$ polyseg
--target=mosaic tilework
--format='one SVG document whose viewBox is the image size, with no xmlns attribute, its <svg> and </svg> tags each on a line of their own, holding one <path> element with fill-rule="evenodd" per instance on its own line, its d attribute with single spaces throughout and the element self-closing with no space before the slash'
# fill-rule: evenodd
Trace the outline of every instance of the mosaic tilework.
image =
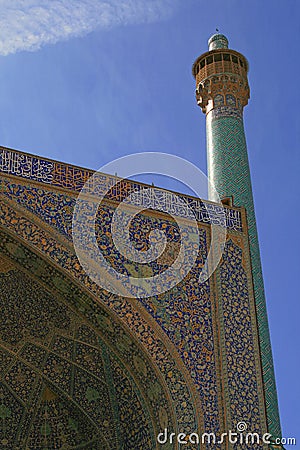
<svg viewBox="0 0 300 450">
<path fill-rule="evenodd" d="M 87 325 L 68 307 L 30 277 L 16 268 L 0 275 L 1 311 L 0 349 L 6 357 L 6 365 L 1 375 L 0 408 L 3 425 L 0 432 L 1 448 L 14 449 L 62 448 L 81 448 L 106 449 L 119 448 L 116 443 L 123 441 L 135 444 L 131 447 L 123 446 L 121 448 L 153 449 L 155 440 L 149 413 L 139 390 L 111 350 L 107 350 L 103 341 L 99 341 L 92 329 Z M 119 408 L 119 418 L 116 424 L 111 403 L 111 396 L 108 386 L 117 373 L 121 383 L 112 382 L 118 388 L 116 402 L 113 406 Z M 103 350 L 109 362 L 108 368 L 103 356 Z M 133 422 L 133 414 L 140 419 Z M 27 410 L 25 417 L 21 405 Z M 4 239 L 7 248 L 11 243 Z M 23 427 L 30 420 L 30 427 Z"/>
<path fill-rule="evenodd" d="M 139 300 L 157 321 L 171 340 L 175 344 L 199 391 L 202 405 L 210 405 L 210 409 L 203 410 L 205 429 L 219 430 L 218 404 L 216 366 L 214 354 L 212 313 L 211 309 L 210 288 L 209 282 L 199 285 L 199 275 L 207 254 L 207 235 L 205 230 L 200 229 L 200 251 L 192 271 L 184 281 L 171 290 L 161 295 Z M 138 264 L 130 264 L 115 250 L 110 231 L 110 226 L 114 210 L 112 207 L 102 207 L 99 211 L 98 234 L 106 239 L 98 241 L 103 253 L 108 259 L 111 265 L 119 272 L 127 271 L 131 275 L 138 274 L 139 269 Z M 147 246 L 147 237 L 152 229 L 158 229 L 165 231 L 168 239 L 175 249 L 180 240 L 180 232 L 173 221 L 138 215 L 132 223 L 131 230 L 131 238 L 139 250 L 145 250 Z M 143 274 L 147 271 L 147 275 L 155 275 L 165 270 L 173 259 L 169 253 L 161 265 L 157 261 L 147 264 L 143 264 Z M 202 335 L 202 340 L 198 337 Z"/>
<path fill-rule="evenodd" d="M 164 295 L 140 301 L 144 308 L 148 311 L 178 350 L 185 365 L 191 375 L 199 395 L 205 430 L 210 431 L 217 431 L 223 429 L 222 417 L 220 413 L 217 359 L 217 351 L 214 345 L 216 334 L 214 329 L 210 288 L 210 282 L 199 287 L 196 264 L 195 269 L 185 281 L 175 289 Z M 29 242 L 51 251 L 51 257 L 58 261 L 66 269 L 71 272 L 69 256 L 54 257 L 53 248 L 61 249 L 61 244 L 38 235 L 36 226 L 23 224 L 22 220 L 14 218 L 16 212 L 11 211 L 8 216 L 8 210 L 3 209 L 2 216 L 5 224 L 12 229 L 19 229 L 18 235 L 23 237 Z M 145 248 L 147 237 L 151 229 L 160 227 L 167 230 L 170 241 L 176 245 L 178 234 L 174 222 L 151 216 L 139 215 L 132 225 L 131 234 L 139 248 Z M 60 206 L 64 209 L 65 201 L 62 194 L 46 192 L 42 195 L 44 199 L 49 198 L 49 207 L 35 209 L 40 218 L 44 216 L 45 222 L 54 227 L 61 223 L 57 229 L 67 237 L 68 226 L 63 225 L 64 221 L 52 221 L 51 216 Z M 114 253 L 109 227 L 114 207 L 106 205 L 99 210 L 98 232 L 100 237 L 106 235 L 105 245 L 108 259 L 113 255 L 112 262 L 119 260 Z M 16 188 L 14 184 L 8 197 L 12 203 L 13 193 L 21 206 L 27 206 L 28 210 L 33 212 L 36 196 L 32 197 L 30 189 L 24 190 Z M 194 413 L 188 410 L 188 402 L 184 401 L 184 413 L 176 410 L 179 422 L 185 431 L 195 431 L 195 426 L 191 425 L 190 414 Z M 179 373 L 177 367 L 164 363 L 166 381 L 176 384 Z M 206 234 L 208 230 L 200 228 L 201 248 L 198 259 L 199 269 L 203 264 L 203 258 L 207 251 Z M 65 340 L 61 339 L 55 341 L 56 352 L 62 357 L 70 354 L 71 350 Z M 118 312 L 120 318 L 125 317 L 113 296 L 104 298 L 102 294 L 98 297 L 106 301 L 110 307 Z M 69 291 L 55 275 L 51 277 L 54 281 L 56 286 L 65 294 Z M 110 331 L 112 326 L 110 322 L 101 320 L 99 323 Z M 134 367 L 138 367 L 143 377 L 144 366 L 140 363 L 133 363 Z M 157 387 L 147 394 L 157 400 Z M 77 266 L 75 271 L 77 279 L 84 281 Z M 15 250 L 13 246 L 10 251 L 22 258 L 22 252 Z M 241 394 L 237 386 L 235 393 L 237 399 Z M 28 195 L 28 204 L 26 205 L 24 192 Z M 44 274 L 42 263 L 38 270 Z M 160 270 L 159 265 L 151 269 Z M 255 429 L 260 428 L 258 422 Z M 88 320 L 93 320 L 90 314 Z M 83 282 L 87 287 L 87 280 Z M 162 418 L 166 413 L 161 413 Z M 137 269 L 126 267 L 131 270 Z"/>
<path fill-rule="evenodd" d="M 211 117 L 210 121 L 211 120 L 226 116 L 227 117 L 233 117 L 238 119 L 243 120 L 243 117 L 242 110 L 239 108 L 232 107 L 226 106 L 215 107 L 210 113 Z"/>
<path fill-rule="evenodd" d="M 49 197 L 49 192 L 41 187 L 37 187 L 15 183 L 8 179 L 2 178 L 0 184 L 2 192 L 7 198 L 16 199 L 19 203 L 24 205 L 34 213 L 39 215 L 50 224 L 54 226 L 66 235 L 71 235 L 73 209 L 75 202 L 75 198 L 71 196 L 65 195 L 54 191 Z M 240 231 L 242 226 L 240 212 L 235 209 L 226 208 L 226 223 L 229 229 Z M 205 209 L 205 214 L 201 212 L 201 221 L 198 216 L 199 222 L 209 224 L 212 211 L 211 204 L 207 203 Z M 195 211 L 195 203 L 193 199 L 188 198 L 187 202 L 191 208 Z M 181 217 L 188 217 L 188 212 L 183 210 L 181 206 Z M 220 219 L 218 223 L 222 223 L 222 209 L 217 212 Z M 164 208 L 163 203 L 160 207 Z M 214 207 L 217 211 L 217 206 Z M 208 210 L 210 215 L 208 215 Z"/>
<path fill-rule="evenodd" d="M 108 302 L 109 307 L 116 310 L 119 316 L 132 317 L 132 310 L 125 308 L 126 304 L 126 299 L 115 301 L 115 298 L 95 287 L 83 271 L 79 265 L 77 259 L 73 254 L 69 254 L 67 249 L 32 223 L 28 222 L 22 217 L 18 216 L 14 211 L 4 206 L 1 210 L 1 218 L 2 224 L 6 224 L 11 230 L 15 230 L 20 237 L 32 245 L 38 247 L 40 251 L 53 259 L 55 263 L 60 265 L 71 274 L 72 274 L 85 286 L 91 287 L 91 291 L 95 292 L 98 300 Z M 35 263 L 35 257 L 29 264 L 28 270 L 32 271 L 42 277 L 46 284 L 55 287 L 60 290 L 69 301 L 81 310 L 86 310 L 80 303 L 79 307 L 74 300 L 73 295 L 70 296 L 71 291 L 75 295 L 74 287 L 67 287 L 58 274 L 51 276 L 51 271 L 45 269 L 43 262 Z M 112 326 L 107 317 L 103 318 L 95 312 L 87 317 L 99 326 L 101 325 L 107 331 L 111 331 Z M 8 252 L 20 258 L 20 263 L 24 264 L 24 252 L 20 250 L 17 245 L 8 245 Z M 145 333 L 144 339 L 152 343 L 153 352 L 156 354 L 158 349 L 155 345 L 161 346 L 158 340 L 149 334 Z M 137 314 L 135 318 L 140 329 L 147 330 L 147 324 L 140 323 Z M 162 368 L 169 366 L 166 359 Z M 171 383 L 173 393 L 177 391 Z M 162 350 L 160 347 L 159 353 L 162 357 Z"/>
<path fill-rule="evenodd" d="M 203 402 L 209 401 L 213 409 L 207 412 L 206 425 L 209 429 L 219 429 L 218 406 L 218 402 L 216 392 L 216 388 L 212 387 L 216 384 L 215 364 L 212 343 L 209 337 L 212 339 L 212 320 L 209 311 L 210 306 L 209 297 L 209 287 L 206 286 L 207 291 L 206 296 L 200 301 L 196 301 L 200 308 L 196 316 L 192 309 L 188 310 L 188 302 L 186 299 L 186 308 L 185 321 L 179 319 L 182 315 L 181 310 L 176 316 L 172 313 L 172 309 L 174 301 L 172 296 L 168 296 L 168 309 L 174 317 L 171 319 L 174 323 L 173 329 L 177 328 L 173 341 L 179 345 L 186 361 L 190 360 L 189 364 L 193 367 L 196 362 L 189 358 L 186 351 L 190 345 L 193 354 L 203 349 L 202 371 L 207 375 L 202 374 L 202 383 L 194 374 L 195 382 L 199 383 L 203 396 Z M 192 337 L 183 348 L 182 336 L 191 329 L 190 316 L 194 323 L 194 334 L 199 333 L 199 327 L 203 327 L 207 324 L 207 344 L 200 343 L 198 338 L 193 342 Z M 103 226 L 101 235 L 105 236 L 108 233 L 105 227 L 109 226 L 106 219 L 112 215 L 108 208 L 103 208 L 100 210 L 101 218 L 100 223 Z M 169 375 L 168 380 L 175 384 L 178 374 L 178 370 L 171 366 L 169 371 L 166 363 L 165 369 Z M 193 427 L 188 424 L 183 424 L 188 416 L 187 403 L 185 400 L 185 415 L 180 417 L 180 422 L 186 431 L 192 431 Z M 160 309 L 161 299 L 155 298 L 151 300 L 155 310 L 161 313 L 164 308 Z M 189 285 L 183 289 L 181 296 L 185 296 L 192 293 L 193 288 Z M 151 227 L 156 226 L 152 224 L 159 221 L 148 218 L 148 224 L 144 218 L 144 225 Z M 170 237 L 177 236 L 174 230 L 174 225 L 168 224 Z M 193 283 L 195 284 L 195 290 L 200 292 L 197 280 L 195 276 Z M 137 226 L 137 232 L 136 236 L 139 242 L 141 227 Z M 183 307 L 183 302 L 181 303 L 178 297 L 175 302 Z M 201 256 L 199 262 L 200 266 L 204 265 Z M 166 315 L 166 321 L 165 326 L 168 327 L 169 321 Z M 108 245 L 106 253 L 111 254 L 110 248 Z M 195 323 L 198 316 L 199 324 Z M 118 262 L 118 257 L 113 259 Z M 204 317 L 200 317 L 202 312 Z M 174 394 L 177 391 L 173 389 Z M 200 365 L 201 358 L 198 364 Z M 178 388 L 181 385 L 177 384 Z M 205 233 L 203 237 L 205 240 Z M 204 245 L 204 252 L 206 250 Z M 181 330 L 179 333 L 179 326 Z"/>
<path fill-rule="evenodd" d="M 251 297 L 247 273 L 243 265 L 243 253 L 242 248 L 229 239 L 226 244 L 219 270 L 219 286 L 222 296 L 221 311 L 222 335 L 224 336 L 225 362 L 228 374 L 227 385 L 230 408 L 228 415 L 231 429 L 235 429 L 238 422 L 246 422 L 248 429 L 259 434 L 264 427 L 264 418 L 262 414 L 263 405 L 260 401 L 259 394 L 262 389 L 262 385 L 258 383 L 256 373 L 259 369 L 253 356 L 258 350 L 254 340 L 256 324 L 250 321 L 251 311 Z M 253 444 L 251 449 L 262 449 L 263 445 Z M 243 392 L 242 396 L 236 397 L 236 391 Z M 245 446 L 236 446 L 237 449 L 243 450 Z M 252 307 L 254 308 L 254 301 Z"/>
<path fill-rule="evenodd" d="M 51 184 L 53 180 L 53 174 L 54 162 L 44 160 L 38 157 L 33 156 L 11 150 L 6 149 L 1 146 L 0 155 L 0 172 L 5 173 L 33 180 Z"/>
<path fill-rule="evenodd" d="M 233 196 L 235 205 L 241 205 L 246 208 L 249 234 L 252 269 L 257 310 L 259 332 L 266 400 L 268 423 L 268 429 L 273 436 L 281 436 L 275 379 L 267 316 L 258 240 L 250 175 L 246 143 L 243 122 L 224 111 L 223 115 L 215 113 L 207 115 L 207 148 L 209 164 L 209 176 L 221 197 Z"/>
<path fill-rule="evenodd" d="M 52 268 L 46 268 L 43 261 L 36 261 L 36 256 L 29 256 L 28 251 L 9 241 L 2 235 L 1 244 L 5 246 L 2 251 L 8 256 L 16 258 L 23 267 L 42 278 L 43 282 L 52 289 L 56 288 L 62 293 L 66 302 L 84 314 L 91 323 L 97 328 L 101 327 L 112 346 L 121 352 L 122 358 L 126 359 L 130 367 L 135 367 L 135 376 L 139 375 L 146 390 L 145 397 L 149 399 L 151 406 L 157 415 L 157 424 L 161 424 L 161 417 L 165 419 L 168 415 L 168 407 L 164 403 L 163 390 L 156 377 L 149 378 L 151 370 L 151 365 L 143 363 L 144 357 L 134 355 L 132 338 L 126 337 L 120 327 L 105 314 L 101 310 L 100 306 L 94 304 L 92 308 L 88 306 L 88 299 L 84 300 L 83 293 L 76 292 L 74 285 L 68 287 L 68 282 L 62 280 L 62 274 L 54 273 Z M 178 363 L 174 364 L 165 354 L 164 345 L 159 339 L 157 335 L 152 333 L 149 324 L 139 318 L 137 311 L 135 313 L 126 306 L 126 298 L 119 302 L 112 296 L 106 296 L 105 300 L 110 308 L 116 310 L 120 318 L 127 322 L 130 327 L 134 326 L 140 334 L 140 342 L 148 348 L 154 361 L 159 365 L 165 377 L 165 382 L 170 389 L 173 404 L 180 424 L 185 430 L 193 430 L 198 428 L 194 421 L 196 416 L 191 403 L 186 381 L 182 380 L 182 373 L 178 368 Z M 25 237 L 48 250 L 54 243 L 44 236 L 37 234 L 37 230 L 30 224 L 25 225 L 21 220 L 3 215 L 3 209 L 1 216 L 3 222 L 12 226 L 17 224 L 19 228 L 18 235 Z M 87 336 L 95 342 L 95 338 L 92 332 L 82 328 L 79 336 Z M 67 269 L 71 257 L 64 258 L 60 256 L 57 261 Z M 58 345 L 61 349 L 59 353 L 69 353 L 68 346 L 60 340 Z M 78 264 L 75 269 L 75 273 L 79 276 Z M 102 294 L 98 291 L 97 298 L 103 298 Z M 33 358 L 40 358 L 35 351 Z M 170 425 L 172 429 L 176 430 L 176 425 Z M 59 348 L 56 340 L 55 348 Z M 53 258 L 53 249 L 50 254 Z M 167 376 L 172 372 L 172 377 Z M 167 423 L 171 424 L 170 418 Z"/>
<path fill-rule="evenodd" d="M 220 380 L 220 359 L 227 353 L 219 341 L 218 327 L 217 304 L 230 305 L 232 288 L 247 302 L 249 297 L 247 287 L 252 277 L 245 280 L 240 266 L 235 264 L 240 251 L 247 260 L 247 247 L 240 247 L 228 255 L 228 259 L 241 278 L 237 286 L 232 279 L 223 293 L 216 289 L 215 282 L 220 284 L 221 273 L 202 285 L 198 284 L 198 275 L 203 263 L 210 237 L 209 228 L 199 221 L 200 241 L 200 251 L 194 268 L 181 284 L 163 295 L 146 299 L 138 299 L 132 304 L 126 299 L 107 294 L 93 284 L 83 272 L 73 252 L 71 241 L 71 221 L 75 195 L 73 191 L 52 190 L 50 184 L 36 185 L 31 181 L 1 177 L 1 192 L 4 199 L 0 212 L 0 224 L 56 263 L 63 271 L 54 273 L 42 260 L 36 263 L 36 256 L 29 256 L 27 249 L 4 238 L 1 245 L 5 245 L 2 251 L 6 258 L 13 259 L 50 288 L 59 292 L 70 307 L 83 314 L 89 326 L 80 326 L 76 334 L 89 337 L 95 348 L 87 350 L 81 342 L 77 342 L 74 349 L 73 339 L 61 333 L 46 344 L 52 346 L 55 358 L 47 353 L 45 344 L 41 349 L 39 332 L 46 332 L 47 321 L 36 329 L 37 336 L 31 336 L 33 347 L 21 349 L 31 360 L 30 368 L 47 363 L 47 382 L 55 396 L 59 394 L 55 390 L 61 384 L 66 394 L 78 391 L 79 398 L 83 397 L 81 372 L 88 369 L 89 375 L 84 378 L 90 381 L 90 388 L 81 406 L 87 408 L 90 400 L 97 402 L 93 377 L 107 380 L 107 370 L 115 364 L 106 358 L 109 351 L 102 349 L 102 357 L 98 358 L 99 348 L 98 339 L 91 327 L 101 330 L 114 348 L 121 351 L 121 360 L 131 367 L 143 382 L 137 386 L 142 393 L 139 397 L 147 425 L 152 421 L 154 427 L 163 427 L 167 420 L 175 428 L 189 432 L 197 430 L 215 431 L 224 430 L 226 416 L 234 416 L 235 402 L 230 413 L 221 393 L 223 381 L 231 387 L 231 397 L 237 399 L 245 395 L 243 386 L 235 382 L 235 371 L 227 371 L 226 380 Z M 176 253 L 180 239 L 176 223 L 169 218 L 155 215 L 139 214 L 131 224 L 130 235 L 137 249 L 147 249 L 147 241 L 150 231 L 157 228 L 166 231 L 170 250 L 161 260 L 149 264 L 147 270 L 157 273 L 164 270 Z M 114 249 L 110 231 L 110 223 L 116 204 L 110 201 L 100 207 L 97 222 L 98 241 L 106 254 L 107 260 L 116 265 L 119 270 L 138 275 L 140 269 L 122 258 Z M 155 382 L 155 376 L 146 381 L 150 367 L 145 362 L 145 355 L 138 355 L 128 351 L 133 344 L 130 336 L 119 339 L 123 332 L 118 330 L 116 319 L 98 309 L 103 302 L 131 330 L 151 357 L 151 364 L 157 365 L 167 387 L 173 405 L 175 418 L 170 414 L 167 399 L 161 400 L 162 384 Z M 256 385 L 260 386 L 260 368 L 257 364 L 248 380 L 255 392 L 248 390 L 246 394 L 255 413 L 251 417 L 251 425 L 256 430 L 263 430 L 263 412 L 255 414 L 258 402 Z M 115 381 L 110 380 L 106 390 L 106 399 L 114 398 L 111 407 L 112 422 L 120 425 L 120 412 L 116 405 L 119 395 Z M 252 326 L 247 329 L 250 353 L 240 356 L 246 365 L 250 355 L 255 360 L 255 352 L 250 340 L 255 338 L 255 312 L 245 309 L 244 318 Z M 83 292 L 68 284 L 63 273 L 67 273 L 96 296 L 98 305 L 91 303 L 91 299 L 82 300 Z M 140 438 L 146 450 L 154 431 L 145 434 L 137 430 L 135 436 L 123 438 L 137 445 Z M 69 357 L 75 352 L 80 371 L 73 369 L 74 363 Z M 231 322 L 232 333 L 240 333 L 240 324 Z M 100 406 L 90 419 L 96 422 L 101 415 Z M 44 427 L 44 431 L 56 427 L 57 419 L 53 418 L 53 422 Z M 171 358 L 166 350 L 176 349 L 176 357 Z M 124 192 L 116 192 L 114 198 L 124 199 Z M 121 446 L 122 439 L 115 439 L 115 447 Z M 29 329 L 21 339 L 26 339 L 33 331 Z M 127 392 L 123 401 L 130 403 Z M 232 232 L 240 234 L 241 226 Z M 19 330 L 23 327 L 18 323 L 14 328 Z M 46 385 L 40 384 L 41 393 Z M 143 404 L 142 398 L 147 398 L 147 403 Z M 135 421 L 133 413 L 129 421 Z M 62 360 L 67 362 L 62 369 Z M 235 212 L 240 210 L 227 208 Z"/>
<path fill-rule="evenodd" d="M 30 180 L 44 183 L 78 192 L 83 188 L 85 182 L 92 176 L 94 172 L 89 170 L 72 166 L 54 161 L 45 160 L 41 158 L 0 147 L 0 173 L 13 175 Z M 125 179 L 114 186 L 116 182 L 116 177 L 103 174 L 103 176 L 97 178 L 97 186 L 98 192 L 102 194 L 109 190 L 106 198 L 117 201 L 122 201 L 129 193 L 140 190 L 145 186 Z M 179 195 L 180 198 L 184 200 L 193 211 L 198 221 L 210 224 L 209 212 L 211 216 L 215 216 L 215 223 L 223 224 L 220 218 L 220 208 L 216 205 L 191 197 Z M 182 207 L 182 202 L 176 203 L 168 191 L 156 189 L 157 198 L 162 209 L 166 211 L 166 205 L 172 205 L 173 210 L 173 214 L 182 217 L 189 217 L 187 209 Z M 232 208 L 225 208 L 226 220 L 226 226 L 231 229 L 241 231 L 241 221 L 240 212 Z M 42 193 L 37 190 L 32 189 L 32 201 L 34 201 L 34 197 L 38 198 Z M 146 204 L 148 193 L 143 193 L 143 199 L 141 195 L 139 200 Z M 20 190 L 25 189 L 24 185 L 23 187 L 19 187 Z M 20 191 L 19 195 L 23 195 Z"/>
</svg>

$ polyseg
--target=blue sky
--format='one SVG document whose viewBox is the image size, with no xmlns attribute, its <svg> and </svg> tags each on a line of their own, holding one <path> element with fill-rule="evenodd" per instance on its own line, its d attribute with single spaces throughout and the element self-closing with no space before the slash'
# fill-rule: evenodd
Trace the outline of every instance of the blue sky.
<svg viewBox="0 0 300 450">
<path fill-rule="evenodd" d="M 97 0 L 25 0 L 0 1 L 0 145 L 6 146 L 96 169 L 113 159 L 130 153 L 144 151 L 162 151 L 185 157 L 206 172 L 205 118 L 195 101 L 191 66 L 196 57 L 207 50 L 207 40 L 217 27 L 229 38 L 230 46 L 244 54 L 250 62 L 249 80 L 252 98 L 245 110 L 245 123 L 254 192 L 279 397 L 283 433 L 286 437 L 299 435 L 300 402 L 299 321 L 300 312 L 299 277 L 299 218 L 300 115 L 299 80 L 300 8 L 298 0 L 251 0 L 171 0 Z"/>
</svg>

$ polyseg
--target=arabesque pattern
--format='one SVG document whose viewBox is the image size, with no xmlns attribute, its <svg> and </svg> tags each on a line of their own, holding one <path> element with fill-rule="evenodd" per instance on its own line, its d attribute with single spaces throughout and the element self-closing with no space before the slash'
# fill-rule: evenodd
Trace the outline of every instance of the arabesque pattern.
<svg viewBox="0 0 300 450">
<path fill-rule="evenodd" d="M 216 287 L 220 278 L 218 274 L 202 285 L 198 281 L 199 271 L 203 266 L 210 234 L 209 226 L 199 223 L 200 246 L 196 265 L 188 276 L 175 288 L 159 296 L 135 300 L 130 303 L 127 299 L 106 293 L 94 285 L 82 271 L 72 250 L 71 235 L 71 220 L 75 193 L 55 190 L 26 182 L 23 186 L 20 182 L 3 177 L 2 182 L 3 199 L 0 222 L 10 234 L 14 234 L 29 245 L 35 247 L 98 298 L 98 306 L 83 295 L 82 290 L 77 293 L 74 283 L 70 286 L 62 272 L 54 272 L 19 244 L 3 238 L 1 251 L 11 267 L 13 260 L 34 277 L 38 277 L 51 293 L 56 290 L 73 311 L 83 314 L 87 323 L 78 328 L 74 344 L 74 318 L 69 325 L 60 305 L 55 306 L 52 314 L 59 314 L 58 322 L 66 320 L 55 339 L 49 337 L 47 343 L 40 346 L 40 335 L 31 336 L 31 332 L 46 334 L 50 316 L 44 315 L 44 323 L 20 336 L 22 344 L 29 339 L 31 347 L 24 346 L 24 351 L 31 359 L 30 367 L 33 373 L 43 364 L 47 363 L 47 382 L 35 387 L 39 400 L 45 395 L 54 399 L 61 398 L 57 389 L 61 388 L 77 404 L 82 397 L 80 405 L 88 411 L 89 404 L 97 405 L 99 398 L 111 406 L 104 411 L 110 411 L 112 427 L 121 427 L 126 410 L 128 426 L 124 426 L 120 437 L 115 433 L 107 437 L 112 449 L 125 445 L 137 446 L 140 441 L 145 449 L 154 445 L 155 434 L 166 426 L 186 432 L 203 431 L 220 433 L 227 426 L 223 409 L 228 407 L 223 401 L 221 384 L 222 360 L 225 356 L 218 335 L 220 312 L 217 307 L 218 297 L 230 300 L 230 292 L 219 293 Z M 137 249 L 146 249 L 149 231 L 159 228 L 165 230 L 168 238 L 167 252 L 157 261 L 147 266 L 152 272 L 164 270 L 177 253 L 180 240 L 175 220 L 152 211 L 137 215 L 131 225 L 130 232 Z M 97 223 L 98 237 L 107 258 L 120 270 L 126 270 L 138 276 L 141 268 L 118 257 L 110 233 L 110 223 L 116 204 L 106 202 L 99 210 Z M 149 378 L 151 366 L 145 362 L 145 356 L 132 353 L 133 340 L 119 331 L 114 319 L 102 310 L 96 311 L 102 303 L 118 316 L 119 320 L 130 328 L 152 360 L 151 365 L 158 366 L 162 377 L 169 390 L 177 424 L 169 411 L 168 400 L 164 398 L 161 383 L 154 374 Z M 124 377 L 115 367 L 107 341 L 117 353 L 118 363 L 122 371 L 122 360 L 139 378 L 135 381 L 141 410 L 141 422 L 148 426 L 136 429 L 137 414 L 129 406 L 128 392 L 124 391 L 124 407 L 120 397 L 122 390 L 118 383 L 126 384 Z M 248 373 L 248 389 L 249 405 L 263 405 L 263 400 L 256 387 L 260 384 L 260 365 L 256 360 L 250 379 Z M 255 312 L 249 308 L 245 314 L 245 320 L 253 324 L 249 330 L 246 339 L 255 341 Z M 242 385 L 234 385 L 234 374 L 228 369 L 225 382 L 232 385 L 232 397 L 240 398 Z M 50 428 L 57 437 L 60 413 L 42 428 L 50 440 Z M 264 431 L 264 415 L 262 410 L 248 422 L 257 430 Z M 89 419 L 94 427 L 105 414 L 99 404 Z M 250 301 L 249 293 L 238 283 L 236 287 L 238 293 L 246 303 Z M 93 379 L 106 380 L 107 384 L 103 392 L 97 392 Z M 176 359 L 172 363 L 165 353 L 164 346 L 176 349 Z M 16 314 L 9 314 L 11 318 L 15 317 L 15 329 L 23 334 L 24 326 Z M 249 346 L 247 354 L 241 356 L 245 361 L 254 358 L 255 348 Z M 247 260 L 247 247 L 245 243 L 239 247 Z M 78 414 L 72 415 L 70 407 L 70 423 L 77 422 Z M 249 272 L 243 283 L 251 284 L 251 277 Z M 245 242 L 245 233 L 235 232 Z M 83 345 L 86 339 L 91 340 L 88 349 Z M 68 326 L 72 329 L 72 338 L 67 334 Z M 37 399 L 35 413 L 41 407 Z M 250 420 L 249 410 L 243 419 Z M 130 383 L 132 374 L 125 372 Z M 81 390 L 86 382 L 89 389 Z M 101 330 L 101 338 L 94 333 Z M 165 338 L 160 341 L 157 332 Z M 41 429 L 40 421 L 34 427 Z M 49 345 L 55 355 L 49 353 Z M 82 375 L 88 369 L 89 375 Z M 232 264 L 236 261 L 232 254 Z M 103 437 L 95 437 L 96 442 Z M 33 318 L 35 309 L 31 308 Z M 144 379 L 143 386 L 138 383 Z M 37 431 L 31 431 L 35 437 Z M 34 439 L 27 436 L 22 439 Z M 228 411 L 226 416 L 233 414 Z"/>
</svg>

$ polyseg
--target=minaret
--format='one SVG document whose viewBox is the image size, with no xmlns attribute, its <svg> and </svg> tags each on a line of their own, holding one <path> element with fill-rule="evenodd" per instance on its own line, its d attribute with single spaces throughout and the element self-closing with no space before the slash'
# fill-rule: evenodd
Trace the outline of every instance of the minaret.
<svg viewBox="0 0 300 450">
<path fill-rule="evenodd" d="M 280 437 L 281 433 L 272 356 L 262 274 L 259 248 L 248 158 L 243 121 L 243 108 L 247 105 L 250 94 L 247 76 L 249 66 L 246 57 L 234 50 L 228 49 L 228 40 L 224 35 L 217 33 L 208 40 L 209 51 L 201 55 L 195 62 L 193 66 L 193 74 L 196 80 L 196 98 L 198 104 L 206 115 L 207 146 L 208 173 L 210 181 L 216 189 L 220 197 L 229 201 L 233 200 L 234 205 L 245 207 L 247 215 L 250 249 L 259 334 L 268 425 L 268 431 L 275 437 Z"/>
</svg>

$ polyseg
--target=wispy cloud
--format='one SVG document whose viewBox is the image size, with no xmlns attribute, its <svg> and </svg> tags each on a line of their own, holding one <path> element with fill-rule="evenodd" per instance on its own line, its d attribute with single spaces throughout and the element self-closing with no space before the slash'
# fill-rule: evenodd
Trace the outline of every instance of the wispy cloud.
<svg viewBox="0 0 300 450">
<path fill-rule="evenodd" d="M 0 54 L 6 55 L 20 51 L 34 51 L 40 49 L 43 45 L 51 44 L 77 36 L 82 36 L 94 30 L 109 28 L 113 26 L 152 22 L 166 18 L 172 12 L 178 0 L 0 0 Z"/>
</svg>

